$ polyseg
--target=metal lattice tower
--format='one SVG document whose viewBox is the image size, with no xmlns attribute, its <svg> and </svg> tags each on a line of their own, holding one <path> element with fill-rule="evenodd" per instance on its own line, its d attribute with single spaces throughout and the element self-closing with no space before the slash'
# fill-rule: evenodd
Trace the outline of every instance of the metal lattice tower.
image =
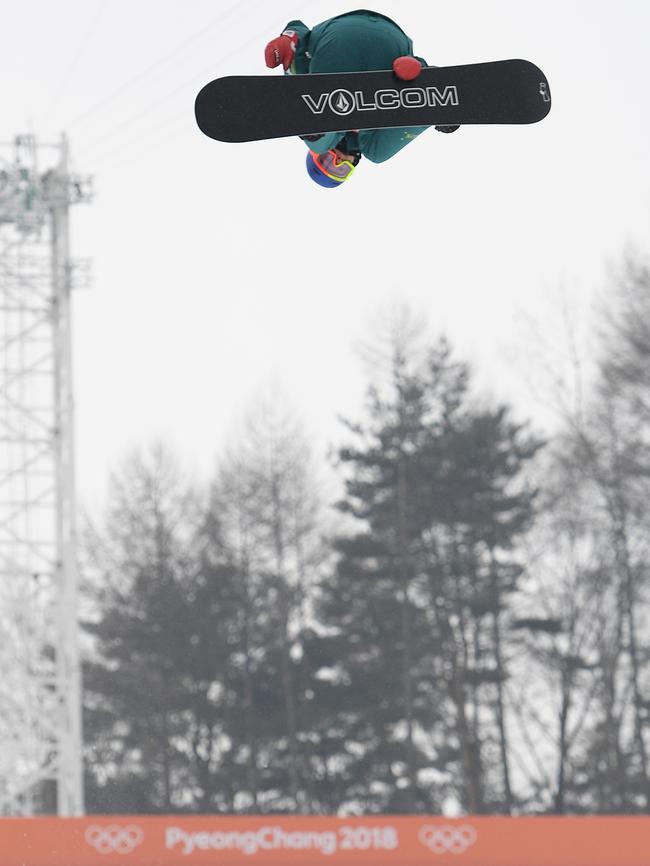
<svg viewBox="0 0 650 866">
<path fill-rule="evenodd" d="M 73 271 L 69 249 L 69 205 L 89 199 L 88 181 L 69 175 L 67 139 L 55 145 L 39 145 L 33 136 L 19 136 L 9 145 L 0 145 L 0 815 L 25 815 L 53 811 L 61 815 L 83 815 L 80 673 L 78 644 L 73 409 L 71 354 L 70 305 Z"/>
</svg>

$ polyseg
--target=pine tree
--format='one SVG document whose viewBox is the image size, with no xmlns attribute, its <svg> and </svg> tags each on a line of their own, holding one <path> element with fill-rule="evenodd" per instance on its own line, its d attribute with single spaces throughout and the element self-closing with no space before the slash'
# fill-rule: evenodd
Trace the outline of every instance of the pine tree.
<svg viewBox="0 0 650 866">
<path fill-rule="evenodd" d="M 512 799 L 502 682 L 508 677 L 501 617 L 523 571 L 512 548 L 531 521 L 534 494 L 519 480 L 526 463 L 536 454 L 540 444 L 508 419 L 506 409 L 478 410 L 470 402 L 468 367 L 454 362 L 444 340 L 430 351 L 426 365 L 413 371 L 402 346 L 393 359 L 392 390 L 387 397 L 371 390 L 367 423 L 350 427 L 360 444 L 340 451 L 341 463 L 348 471 L 343 509 L 359 529 L 338 539 L 339 566 L 334 581 L 323 588 L 319 614 L 336 632 L 322 642 L 331 654 L 327 691 L 333 710 L 324 723 L 333 728 L 337 722 L 335 694 L 345 710 L 339 738 L 339 761 L 344 801 L 367 810 L 427 811 L 438 807 L 452 788 L 467 810 L 511 809 Z M 492 712 L 496 758 L 487 759 L 485 708 Z M 485 795 L 486 783 L 502 790 L 498 800 Z M 500 787 L 492 778 L 500 766 Z"/>
<path fill-rule="evenodd" d="M 471 400 L 469 368 L 452 361 L 448 345 L 443 343 L 430 353 L 427 375 L 427 390 L 434 417 L 426 453 L 430 523 L 424 541 L 430 606 L 436 627 L 444 635 L 443 660 L 444 677 L 455 712 L 455 729 L 460 759 L 459 776 L 464 782 L 460 800 L 471 812 L 511 810 L 513 803 L 503 686 L 508 676 L 504 614 L 523 573 L 521 558 L 516 555 L 515 544 L 532 522 L 535 493 L 525 481 L 527 463 L 536 455 L 541 443 L 509 419 L 507 408 L 481 409 Z M 489 710 L 494 724 L 485 723 L 485 709 Z"/>
</svg>

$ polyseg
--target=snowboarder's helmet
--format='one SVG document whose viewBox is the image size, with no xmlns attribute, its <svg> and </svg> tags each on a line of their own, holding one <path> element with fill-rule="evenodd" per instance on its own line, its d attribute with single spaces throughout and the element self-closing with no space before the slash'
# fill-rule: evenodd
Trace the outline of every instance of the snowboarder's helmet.
<svg viewBox="0 0 650 866">
<path fill-rule="evenodd" d="M 329 150 L 322 155 L 309 150 L 306 160 L 307 172 L 313 181 L 326 188 L 336 188 L 349 178 L 354 171 L 355 165 L 348 160 L 341 160 L 334 150 Z"/>
</svg>

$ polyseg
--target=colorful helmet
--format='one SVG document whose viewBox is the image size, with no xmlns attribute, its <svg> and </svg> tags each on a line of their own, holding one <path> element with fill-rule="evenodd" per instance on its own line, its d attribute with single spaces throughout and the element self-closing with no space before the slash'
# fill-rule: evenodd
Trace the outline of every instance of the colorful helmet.
<svg viewBox="0 0 650 866">
<path fill-rule="evenodd" d="M 350 177 L 356 165 L 348 160 L 342 160 L 334 150 L 329 150 L 323 154 L 319 154 L 310 150 L 307 155 L 306 164 L 308 175 L 318 184 L 326 188 L 335 188 L 339 186 Z"/>
</svg>

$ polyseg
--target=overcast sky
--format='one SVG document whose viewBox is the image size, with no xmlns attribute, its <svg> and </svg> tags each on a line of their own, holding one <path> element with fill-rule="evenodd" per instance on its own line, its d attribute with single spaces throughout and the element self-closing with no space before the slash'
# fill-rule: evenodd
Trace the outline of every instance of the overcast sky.
<svg viewBox="0 0 650 866">
<path fill-rule="evenodd" d="M 74 314 L 79 489 L 85 503 L 100 501 L 107 473 L 129 446 L 165 437 L 196 470 L 206 472 L 249 399 L 271 379 L 280 380 L 304 415 L 320 449 L 337 437 L 336 414 L 356 413 L 366 380 L 355 350 L 379 310 L 398 297 L 427 317 L 432 333 L 446 332 L 460 356 L 474 363 L 479 383 L 498 397 L 513 400 L 525 413 L 534 411 L 512 352 L 525 346 L 522 316 L 552 323 L 560 294 L 573 309 L 586 310 L 605 283 L 607 263 L 618 259 L 627 243 L 646 248 L 650 218 L 650 123 L 647 57 L 650 11 L 643 1 L 531 3 L 520 0 L 457 0 L 446 2 L 372 0 L 371 7 L 394 18 L 414 40 L 415 51 L 436 66 L 523 56 L 546 72 L 553 92 L 553 110 L 542 123 L 521 127 L 467 127 L 448 137 L 429 131 L 385 165 L 363 162 L 350 183 L 338 190 L 322 190 L 306 178 L 303 143 L 290 139 L 239 145 L 217 143 L 203 136 L 194 124 L 194 95 L 206 81 L 225 74 L 264 74 L 263 46 L 297 16 L 310 26 L 356 6 L 321 0 L 240 0 L 57 0 L 24 0 L 6 5 L 0 30 L 1 141 L 27 130 L 46 140 L 69 134 L 75 170 L 95 175 L 96 201 L 74 209 L 73 254 L 93 259 L 93 288 L 76 293 Z"/>
</svg>

